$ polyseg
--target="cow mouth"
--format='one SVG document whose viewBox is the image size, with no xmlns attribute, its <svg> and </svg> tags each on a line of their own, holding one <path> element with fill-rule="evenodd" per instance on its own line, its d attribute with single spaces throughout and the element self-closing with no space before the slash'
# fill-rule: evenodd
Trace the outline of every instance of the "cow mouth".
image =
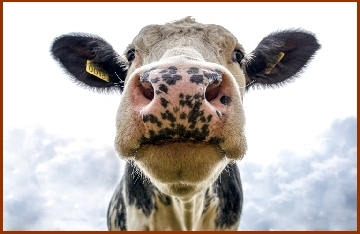
<svg viewBox="0 0 360 234">
<path fill-rule="evenodd" d="M 168 137 L 160 136 L 162 137 L 157 137 L 151 140 L 147 138 L 142 138 L 140 141 L 140 148 L 141 146 L 150 145 L 164 145 L 174 143 L 191 143 L 195 144 L 200 143 L 207 143 L 211 145 L 221 146 L 219 145 L 224 142 L 224 139 L 217 137 L 212 137 L 208 139 L 205 140 L 203 137 L 194 139 L 195 138 L 179 137 Z"/>
<path fill-rule="evenodd" d="M 176 139 L 172 138 L 168 138 L 170 139 L 165 139 L 156 141 L 151 144 L 156 145 L 164 145 L 173 143 L 177 143 L 188 142 L 196 143 L 196 141 L 194 140 L 189 140 L 178 138 Z"/>
<path fill-rule="evenodd" d="M 157 147 L 163 147 L 169 145 L 170 148 L 172 146 L 170 145 L 179 144 L 185 144 L 189 146 L 204 145 L 212 146 L 213 147 L 217 148 L 220 155 L 226 155 L 225 150 L 222 149 L 221 144 L 224 141 L 219 138 L 214 138 L 216 137 L 212 138 L 208 141 L 191 139 L 179 138 L 167 138 L 149 142 L 141 143 L 138 148 L 139 149 L 140 148 L 152 146 Z"/>
<path fill-rule="evenodd" d="M 169 139 L 164 139 L 155 141 L 151 143 L 142 144 L 145 145 L 159 145 L 157 146 L 163 145 L 175 143 L 190 143 L 194 144 L 201 143 L 207 143 L 219 146 L 219 144 L 215 143 L 216 142 L 212 143 L 204 141 L 199 141 L 192 139 L 174 138 L 167 138 Z"/>
</svg>

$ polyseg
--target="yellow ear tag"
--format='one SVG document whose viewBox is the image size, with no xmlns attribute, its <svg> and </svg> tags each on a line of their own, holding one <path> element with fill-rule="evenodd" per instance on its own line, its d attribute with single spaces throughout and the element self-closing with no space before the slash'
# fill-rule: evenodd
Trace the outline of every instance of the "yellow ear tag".
<svg viewBox="0 0 360 234">
<path fill-rule="evenodd" d="M 267 66 L 264 73 L 266 74 L 270 74 L 270 73 L 274 67 L 275 67 L 277 63 L 279 63 L 284 56 L 285 54 L 282 52 L 281 51 L 278 55 L 275 63 L 267 63 Z"/>
<path fill-rule="evenodd" d="M 107 73 L 102 70 L 97 66 L 93 64 L 92 64 L 90 60 L 87 60 L 86 67 L 86 72 L 95 76 L 107 82 L 109 82 L 109 77 Z"/>
</svg>

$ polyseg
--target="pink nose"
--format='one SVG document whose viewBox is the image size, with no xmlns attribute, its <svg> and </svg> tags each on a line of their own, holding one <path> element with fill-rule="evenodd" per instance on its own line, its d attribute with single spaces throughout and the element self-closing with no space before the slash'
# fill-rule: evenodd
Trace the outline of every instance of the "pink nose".
<svg viewBox="0 0 360 234">
<path fill-rule="evenodd" d="M 141 95 L 143 95 L 140 112 L 146 133 L 141 140 L 141 144 L 172 140 L 182 140 L 205 141 L 219 144 L 224 140 L 218 136 L 223 120 L 226 116 L 227 109 L 232 105 L 232 98 L 230 94 L 229 84 L 220 70 L 214 70 L 204 67 L 165 65 L 144 71 L 139 77 L 140 83 Z"/>
</svg>

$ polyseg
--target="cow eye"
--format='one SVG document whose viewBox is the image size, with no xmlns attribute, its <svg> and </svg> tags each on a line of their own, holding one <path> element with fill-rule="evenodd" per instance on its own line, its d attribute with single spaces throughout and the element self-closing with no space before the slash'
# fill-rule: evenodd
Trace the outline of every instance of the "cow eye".
<svg viewBox="0 0 360 234">
<path fill-rule="evenodd" d="M 233 51 L 232 56 L 232 60 L 235 62 L 239 62 L 239 64 L 244 57 L 244 54 L 239 50 L 234 50 L 236 51 Z"/>
<path fill-rule="evenodd" d="M 132 49 L 128 51 L 126 57 L 128 61 L 128 62 L 132 62 L 135 58 L 135 49 Z"/>
</svg>

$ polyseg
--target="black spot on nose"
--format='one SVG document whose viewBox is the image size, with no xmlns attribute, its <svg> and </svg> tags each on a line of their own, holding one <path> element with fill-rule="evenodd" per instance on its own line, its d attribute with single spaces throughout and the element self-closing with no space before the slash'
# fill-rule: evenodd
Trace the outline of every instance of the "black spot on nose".
<svg viewBox="0 0 360 234">
<path fill-rule="evenodd" d="M 173 113 L 168 110 L 167 110 L 163 113 L 161 113 L 161 115 L 162 119 L 167 120 L 173 123 L 177 122 L 176 121 L 176 118 L 173 114 Z"/>
<path fill-rule="evenodd" d="M 153 79 L 151 79 L 151 83 L 157 83 L 160 79 L 157 77 Z"/>
<path fill-rule="evenodd" d="M 176 74 L 178 69 L 176 68 L 178 67 L 172 66 L 168 68 L 170 74 Z"/>
<path fill-rule="evenodd" d="M 180 115 L 180 119 L 186 119 L 187 118 L 187 114 L 184 112 L 183 111 Z"/>
<path fill-rule="evenodd" d="M 195 67 L 191 67 L 187 72 L 189 74 L 198 74 L 199 70 L 199 69 Z"/>
<path fill-rule="evenodd" d="M 157 117 L 152 114 L 148 114 L 150 115 L 144 115 L 143 118 L 143 122 L 146 122 L 144 123 L 149 122 L 155 124 L 157 124 L 158 127 L 161 127 L 162 125 L 162 124 L 158 119 Z"/>
<path fill-rule="evenodd" d="M 175 85 L 177 81 L 182 79 L 182 76 L 178 75 L 171 75 L 171 73 L 166 73 L 168 74 L 163 74 L 162 77 L 164 82 L 165 82 L 169 85 Z"/>
<path fill-rule="evenodd" d="M 222 77 L 221 73 L 217 72 L 208 72 L 204 71 L 204 76 L 209 79 L 210 83 L 217 84 L 221 82 L 222 78 Z"/>
<path fill-rule="evenodd" d="M 159 86 L 159 90 L 160 90 L 167 94 L 168 90 L 168 87 L 164 84 L 160 84 Z"/>
<path fill-rule="evenodd" d="M 167 69 L 165 69 L 159 72 L 162 74 L 167 73 L 172 74 L 176 74 L 178 69 L 176 68 L 178 67 L 172 66 L 171 66 Z"/>
<path fill-rule="evenodd" d="M 160 100 L 160 104 L 165 108 L 166 108 L 169 102 L 164 98 L 161 98 Z"/>
<path fill-rule="evenodd" d="M 148 82 L 149 78 L 149 72 L 148 71 L 143 73 L 140 75 L 140 82 L 144 83 L 142 82 Z"/>
<path fill-rule="evenodd" d="M 203 76 L 201 75 L 192 75 L 190 78 L 190 80 L 192 83 L 201 84 L 203 83 Z"/>
<path fill-rule="evenodd" d="M 229 106 L 232 101 L 230 97 L 224 95 L 224 97 L 223 95 L 220 99 L 220 102 L 225 105 L 228 105 Z"/>
</svg>

